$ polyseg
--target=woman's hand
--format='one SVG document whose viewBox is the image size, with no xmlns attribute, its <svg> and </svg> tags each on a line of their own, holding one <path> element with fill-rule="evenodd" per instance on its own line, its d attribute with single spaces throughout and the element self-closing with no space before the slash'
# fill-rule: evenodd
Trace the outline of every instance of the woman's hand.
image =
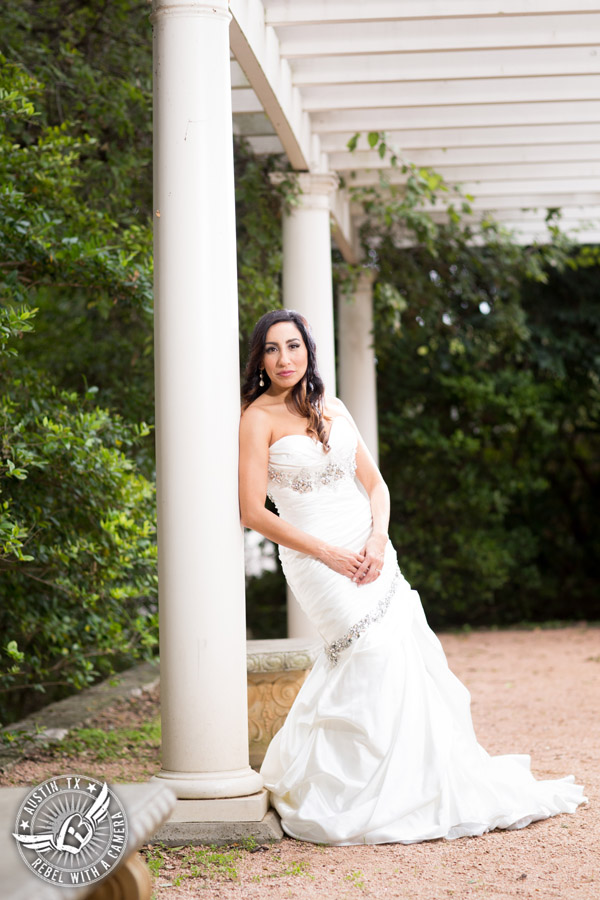
<svg viewBox="0 0 600 900">
<path fill-rule="evenodd" d="M 383 567 L 385 551 L 388 539 L 387 534 L 381 533 L 373 533 L 367 541 L 363 550 L 360 555 L 363 557 L 362 561 L 353 579 L 359 586 L 375 581 L 379 576 Z"/>
<path fill-rule="evenodd" d="M 349 578 L 354 579 L 354 577 L 359 570 L 364 561 L 364 554 L 355 552 L 342 547 L 330 545 L 326 545 L 322 550 L 318 557 L 320 560 L 333 570 Z"/>
<path fill-rule="evenodd" d="M 385 550 L 388 539 L 387 534 L 379 533 L 370 536 L 361 552 L 355 552 L 342 547 L 327 545 L 320 553 L 318 558 L 333 570 L 349 578 L 359 586 L 375 581 L 378 577 L 383 567 Z"/>
</svg>

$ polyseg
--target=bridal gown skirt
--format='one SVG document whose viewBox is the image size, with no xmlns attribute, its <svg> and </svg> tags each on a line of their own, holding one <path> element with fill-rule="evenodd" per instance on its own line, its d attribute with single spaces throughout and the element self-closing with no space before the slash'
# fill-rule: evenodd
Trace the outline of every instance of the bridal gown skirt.
<svg viewBox="0 0 600 900">
<path fill-rule="evenodd" d="M 286 833 L 298 839 L 336 845 L 397 842 L 406 843 L 481 834 L 495 828 L 521 828 L 534 821 L 574 810 L 587 799 L 572 777 L 538 782 L 531 774 L 529 756 L 516 754 L 491 757 L 477 742 L 471 722 L 469 692 L 450 671 L 440 642 L 427 625 L 420 599 L 401 574 L 393 545 L 388 541 L 382 573 L 376 581 L 360 587 L 313 558 L 281 546 L 280 556 L 287 579 L 298 601 L 322 635 L 324 646 L 281 728 L 269 746 L 261 771 Z M 307 436 L 289 435 L 270 448 L 269 493 L 283 518 L 333 544 L 361 551 L 372 527 L 369 503 L 354 481 L 356 437 L 350 421 L 339 415 L 332 424 L 329 453 Z"/>
</svg>

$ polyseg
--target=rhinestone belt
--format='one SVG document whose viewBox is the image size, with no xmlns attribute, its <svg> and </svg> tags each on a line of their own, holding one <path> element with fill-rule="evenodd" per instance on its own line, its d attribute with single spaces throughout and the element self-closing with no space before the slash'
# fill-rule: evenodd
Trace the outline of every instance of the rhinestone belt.
<svg viewBox="0 0 600 900">
<path fill-rule="evenodd" d="M 356 623 L 352 625 L 345 635 L 328 645 L 325 645 L 325 652 L 332 666 L 336 666 L 339 660 L 340 654 L 346 649 L 359 637 L 366 631 L 369 626 L 382 619 L 386 612 L 389 606 L 400 576 L 400 572 L 397 568 L 389 588 L 384 596 L 379 602 L 375 608 Z"/>
<path fill-rule="evenodd" d="M 309 467 L 290 473 L 283 471 L 272 465 L 268 465 L 268 479 L 275 485 L 287 488 L 302 494 L 310 492 L 323 486 L 327 486 L 345 478 L 354 479 L 356 468 L 355 450 L 350 454 L 342 457 L 335 461 L 328 461 L 325 465 Z M 268 496 L 274 501 L 272 493 L 269 489 Z"/>
</svg>

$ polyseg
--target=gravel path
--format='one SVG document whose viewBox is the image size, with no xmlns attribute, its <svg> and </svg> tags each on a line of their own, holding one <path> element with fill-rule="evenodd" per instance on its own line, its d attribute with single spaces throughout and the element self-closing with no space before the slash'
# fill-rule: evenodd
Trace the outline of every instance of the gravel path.
<svg viewBox="0 0 600 900">
<path fill-rule="evenodd" d="M 555 778 L 574 773 L 577 782 L 584 784 L 590 802 L 572 815 L 558 816 L 516 832 L 493 832 L 481 837 L 418 844 L 336 848 L 316 846 L 286 839 L 280 844 L 251 851 L 239 849 L 208 864 L 201 850 L 194 870 L 189 850 L 164 851 L 155 880 L 155 900 L 190 897 L 248 900 L 289 898 L 301 900 L 349 900 L 362 897 L 425 900 L 476 898 L 543 900 L 600 900 L 600 628 L 581 626 L 549 630 L 486 632 L 440 636 L 451 667 L 471 691 L 473 719 L 480 743 L 491 753 L 529 753 L 532 758 L 532 768 L 536 777 Z M 58 761 L 41 756 L 24 762 L 0 779 L 0 783 L 35 783 L 59 771 Z M 116 763 L 92 765 L 90 774 L 116 780 L 146 778 L 153 761 L 147 758 L 138 772 L 133 761 L 124 759 Z M 147 697 L 115 708 L 114 722 L 148 717 L 155 709 L 155 698 Z M 68 760 L 69 771 L 90 771 L 90 759 Z M 229 861 L 229 875 L 219 860 Z M 107 727 L 110 716 L 105 712 L 102 724 Z"/>
</svg>

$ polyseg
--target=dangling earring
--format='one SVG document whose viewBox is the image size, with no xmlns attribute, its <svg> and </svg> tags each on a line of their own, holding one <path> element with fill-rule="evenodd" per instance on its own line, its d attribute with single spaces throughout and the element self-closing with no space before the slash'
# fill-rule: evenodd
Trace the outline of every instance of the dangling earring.
<svg viewBox="0 0 600 900">
<path fill-rule="evenodd" d="M 263 374 L 263 370 L 259 370 L 259 385 L 260 387 L 264 387 Z"/>
</svg>

